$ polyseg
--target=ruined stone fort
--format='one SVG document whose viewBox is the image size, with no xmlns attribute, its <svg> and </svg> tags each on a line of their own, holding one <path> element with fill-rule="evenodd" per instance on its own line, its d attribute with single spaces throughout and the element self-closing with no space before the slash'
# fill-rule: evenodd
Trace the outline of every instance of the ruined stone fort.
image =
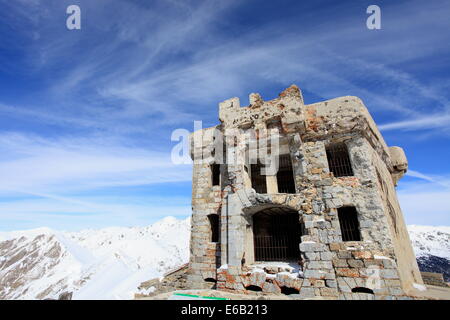
<svg viewBox="0 0 450 320">
<path fill-rule="evenodd" d="M 265 102 L 259 94 L 250 94 L 250 106 L 241 107 L 238 97 L 219 103 L 219 125 L 194 132 L 191 136 L 191 156 L 194 161 L 192 191 L 192 222 L 188 279 L 190 283 L 210 285 L 219 290 L 248 294 L 294 294 L 301 298 L 359 299 L 363 298 L 386 299 L 399 299 L 406 297 L 415 284 L 423 284 L 397 197 L 395 187 L 407 170 L 409 164 L 401 147 L 388 147 L 367 109 L 358 97 L 346 96 L 312 104 L 305 104 L 300 89 L 293 84 L 275 99 Z M 268 170 L 269 163 L 256 155 L 261 146 L 269 146 L 266 157 L 276 161 L 276 170 Z M 274 143 L 270 142 L 275 134 L 277 139 L 277 153 L 273 152 Z M 217 133 L 222 133 L 224 138 L 219 140 Z"/>
</svg>

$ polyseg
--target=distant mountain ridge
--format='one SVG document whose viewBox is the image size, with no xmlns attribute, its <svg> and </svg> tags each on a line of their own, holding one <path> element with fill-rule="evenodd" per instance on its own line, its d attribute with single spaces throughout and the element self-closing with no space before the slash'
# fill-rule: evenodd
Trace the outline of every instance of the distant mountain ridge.
<svg viewBox="0 0 450 320">
<path fill-rule="evenodd" d="M 157 277 L 188 260 L 189 248 L 190 220 L 178 220 L 172 217 L 168 217 L 150 226 L 130 228 L 116 227 L 97 230 L 85 230 L 78 232 L 60 232 L 45 228 L 12 232 L 0 232 L 0 299 L 34 299 L 57 298 L 62 292 L 74 292 L 73 299 L 130 299 L 137 290 L 137 285 L 146 280 Z"/>
<path fill-rule="evenodd" d="M 450 282 L 450 227 L 444 226 L 440 226 L 436 227 L 432 226 L 425 226 L 409 225 L 408 229 L 410 236 L 420 269 L 422 271 L 442 273 L 446 282 Z"/>
<path fill-rule="evenodd" d="M 172 217 L 168 217 L 150 226 L 129 228 L 116 227 L 94 230 L 85 230 L 78 232 L 59 232 L 47 228 L 10 232 L 0 232 L 0 299 L 39 299 L 56 298 L 63 292 L 73 292 L 73 299 L 131 299 L 134 293 L 138 292 L 137 286 L 143 281 L 160 276 L 167 271 L 188 261 L 189 251 L 190 219 L 178 220 Z M 424 271 L 445 273 L 446 281 L 449 281 L 450 257 L 450 227 L 408 226 L 410 235 L 420 268 Z"/>
</svg>

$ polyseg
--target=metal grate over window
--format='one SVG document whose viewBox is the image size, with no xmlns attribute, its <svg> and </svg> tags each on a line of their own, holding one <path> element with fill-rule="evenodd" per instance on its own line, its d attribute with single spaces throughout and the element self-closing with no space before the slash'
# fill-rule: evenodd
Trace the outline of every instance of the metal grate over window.
<svg viewBox="0 0 450 320">
<path fill-rule="evenodd" d="M 341 231 L 343 241 L 361 241 L 361 237 L 359 227 L 358 214 L 355 207 L 342 207 L 338 209 L 338 215 Z"/>
<path fill-rule="evenodd" d="M 353 172 L 349 155 L 347 147 L 345 143 L 339 143 L 331 145 L 326 148 L 326 152 L 329 166 L 329 170 L 333 173 L 335 177 L 352 176 L 354 175 Z"/>
<path fill-rule="evenodd" d="M 276 208 L 264 209 L 253 216 L 254 245 L 255 261 L 297 261 L 300 257 L 299 244 L 301 239 L 302 231 L 298 212 L 285 208 Z"/>
<path fill-rule="evenodd" d="M 220 164 L 212 164 L 211 166 L 212 184 L 214 186 L 220 185 Z"/>
<path fill-rule="evenodd" d="M 263 166 L 258 160 L 258 164 L 251 164 L 251 178 L 252 188 L 258 193 L 263 193 L 261 194 L 267 193 L 267 191 L 266 176 L 261 174 L 261 170 Z"/>
<path fill-rule="evenodd" d="M 295 193 L 295 185 L 291 159 L 289 154 L 279 156 L 279 168 L 277 173 L 277 177 L 278 193 Z"/>
<path fill-rule="evenodd" d="M 219 216 L 216 214 L 211 214 L 207 216 L 210 223 L 211 233 L 211 242 L 219 242 L 220 229 L 219 228 Z"/>
</svg>

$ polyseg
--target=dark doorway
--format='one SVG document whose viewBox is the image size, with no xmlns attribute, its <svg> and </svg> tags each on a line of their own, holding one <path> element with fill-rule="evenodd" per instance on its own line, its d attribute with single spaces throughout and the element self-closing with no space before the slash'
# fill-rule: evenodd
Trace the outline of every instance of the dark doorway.
<svg viewBox="0 0 450 320">
<path fill-rule="evenodd" d="M 255 254 L 255 261 L 298 261 L 300 257 L 299 245 L 301 238 L 301 225 L 299 221 L 299 215 L 297 211 L 288 208 L 280 207 L 273 207 L 261 211 L 253 215 L 254 250 Z"/>
</svg>

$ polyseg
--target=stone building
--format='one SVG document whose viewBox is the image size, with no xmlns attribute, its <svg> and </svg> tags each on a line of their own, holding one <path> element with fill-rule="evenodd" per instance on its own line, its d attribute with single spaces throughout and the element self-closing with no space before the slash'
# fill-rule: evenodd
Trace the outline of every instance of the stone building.
<svg viewBox="0 0 450 320">
<path fill-rule="evenodd" d="M 219 125 L 194 132 L 191 136 L 191 156 L 193 160 L 192 221 L 188 281 L 195 283 L 209 283 L 218 289 L 240 293 L 262 294 L 266 293 L 295 294 L 300 298 L 324 297 L 334 299 L 354 299 L 358 298 L 397 299 L 405 298 L 417 283 L 423 285 L 394 187 L 407 170 L 407 160 L 401 147 L 388 147 L 363 103 L 358 97 L 346 96 L 305 106 L 300 89 L 293 85 L 281 93 L 278 98 L 265 102 L 258 94 L 250 94 L 250 106 L 241 107 L 238 97 L 219 103 Z M 266 162 L 260 155 L 255 157 L 255 149 L 258 154 L 262 146 L 266 146 Z M 275 171 L 270 169 L 272 161 L 277 164 Z"/>
</svg>

